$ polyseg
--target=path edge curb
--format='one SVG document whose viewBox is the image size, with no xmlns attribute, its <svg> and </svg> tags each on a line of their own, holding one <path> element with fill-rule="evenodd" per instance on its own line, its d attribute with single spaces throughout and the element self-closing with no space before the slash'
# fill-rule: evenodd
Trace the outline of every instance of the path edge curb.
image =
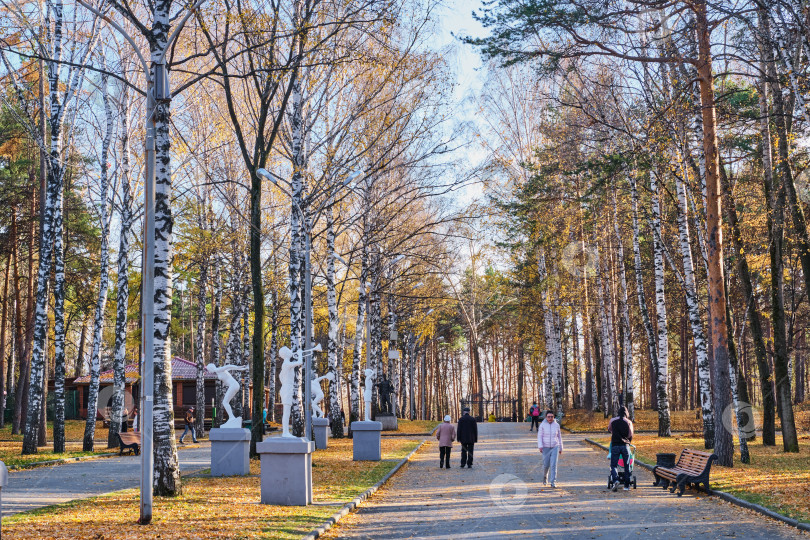
<svg viewBox="0 0 810 540">
<path fill-rule="evenodd" d="M 779 513 L 757 504 L 749 502 L 723 491 L 712 489 L 711 495 L 715 495 L 729 503 L 757 512 L 764 515 L 769 518 L 777 520 L 800 530 L 810 532 L 810 523 L 806 523 Z M 602 450 L 609 451 L 608 447 L 597 442 L 589 438 L 584 438 L 585 442 Z M 654 467 L 648 464 L 637 457 L 635 462 L 644 468 L 652 472 Z"/>
<path fill-rule="evenodd" d="M 423 440 L 389 472 L 379 481 L 374 485 L 369 488 L 363 493 L 347 503 L 339 510 L 301 539 L 304 540 L 314 540 L 318 538 L 340 521 L 341 519 L 354 510 L 372 495 L 390 479 L 404 464 L 408 462 L 415 453 L 428 441 Z"/>
</svg>

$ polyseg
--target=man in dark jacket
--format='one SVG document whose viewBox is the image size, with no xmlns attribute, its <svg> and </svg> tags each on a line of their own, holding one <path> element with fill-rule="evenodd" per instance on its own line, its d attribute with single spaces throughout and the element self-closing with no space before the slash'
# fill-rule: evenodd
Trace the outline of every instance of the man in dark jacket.
<svg viewBox="0 0 810 540">
<path fill-rule="evenodd" d="M 476 421 L 469 413 L 469 407 L 465 407 L 461 418 L 459 419 L 456 432 L 457 434 L 457 439 L 461 445 L 461 469 L 466 464 L 468 468 L 472 468 L 473 460 L 474 445 L 477 441 L 477 425 Z"/>
<path fill-rule="evenodd" d="M 623 406 L 619 408 L 618 415 L 609 422 L 608 430 L 611 434 L 611 446 L 610 450 L 611 462 L 611 482 L 613 491 L 617 491 L 619 482 L 618 468 L 618 464 L 620 457 L 623 461 L 625 471 L 624 478 L 624 491 L 629 490 L 630 477 L 629 450 L 627 445 L 631 443 L 634 433 L 633 422 L 628 417 L 628 409 Z"/>
</svg>

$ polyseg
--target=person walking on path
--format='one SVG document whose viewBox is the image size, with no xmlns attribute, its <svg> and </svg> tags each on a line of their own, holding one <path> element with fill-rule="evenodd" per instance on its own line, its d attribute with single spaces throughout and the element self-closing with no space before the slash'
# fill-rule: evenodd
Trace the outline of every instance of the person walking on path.
<svg viewBox="0 0 810 540">
<path fill-rule="evenodd" d="M 194 407 L 189 407 L 185 414 L 185 429 L 179 440 L 180 444 L 184 444 L 183 440 L 186 435 L 190 430 L 192 438 L 194 443 L 198 443 L 196 436 L 196 431 L 194 423 L 195 422 Z"/>
<path fill-rule="evenodd" d="M 445 466 L 448 470 L 450 467 L 450 456 L 452 444 L 456 437 L 456 431 L 454 426 L 451 423 L 451 418 L 449 414 L 444 417 L 444 422 L 439 426 L 436 433 L 436 437 L 439 441 L 440 459 L 440 468 Z"/>
<path fill-rule="evenodd" d="M 555 419 L 553 412 L 549 410 L 546 415 L 546 421 L 541 423 L 538 429 L 538 434 L 537 438 L 539 450 L 542 452 L 543 460 L 543 484 L 546 485 L 550 481 L 551 487 L 556 488 L 556 477 L 558 456 L 562 453 L 563 447 L 560 426 Z"/>
<path fill-rule="evenodd" d="M 464 407 L 462 417 L 459 419 L 457 429 L 457 438 L 461 446 L 461 468 L 464 468 L 466 463 L 467 468 L 472 468 L 473 461 L 474 445 L 478 439 L 477 421 L 469 413 L 469 407 Z"/>
<path fill-rule="evenodd" d="M 529 409 L 529 413 L 531 421 L 531 425 L 530 432 L 534 430 L 535 426 L 539 429 L 540 421 L 540 416 L 541 412 L 538 406 L 536 400 Z"/>
<path fill-rule="evenodd" d="M 619 482 L 618 467 L 619 458 L 623 459 L 623 463 L 625 472 L 624 477 L 624 490 L 629 491 L 630 477 L 629 450 L 627 445 L 631 443 L 634 433 L 633 422 L 627 417 L 628 411 L 626 406 L 619 407 L 618 416 L 610 420 L 607 431 L 611 433 L 610 454 L 610 470 L 612 486 L 612 491 L 617 491 Z"/>
</svg>

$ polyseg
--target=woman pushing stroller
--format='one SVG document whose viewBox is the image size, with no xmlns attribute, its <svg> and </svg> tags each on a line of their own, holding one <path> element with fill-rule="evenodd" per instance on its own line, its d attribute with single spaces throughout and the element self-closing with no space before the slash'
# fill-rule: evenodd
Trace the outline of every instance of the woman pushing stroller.
<svg viewBox="0 0 810 540">
<path fill-rule="evenodd" d="M 634 431 L 632 422 L 628 417 L 628 411 L 625 406 L 621 406 L 618 411 L 618 416 L 612 419 L 609 424 L 608 430 L 611 434 L 610 453 L 610 483 L 612 486 L 612 491 L 617 491 L 620 479 L 624 481 L 624 490 L 629 491 L 632 466 L 629 446 L 633 438 Z M 624 465 L 624 475 L 620 477 L 618 470 L 618 465 L 621 457 Z"/>
</svg>

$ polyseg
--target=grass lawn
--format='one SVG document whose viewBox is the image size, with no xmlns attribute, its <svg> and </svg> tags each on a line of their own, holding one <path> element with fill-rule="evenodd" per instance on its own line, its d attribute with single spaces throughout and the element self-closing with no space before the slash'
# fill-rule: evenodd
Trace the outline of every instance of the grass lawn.
<svg viewBox="0 0 810 540">
<path fill-rule="evenodd" d="M 344 504 L 380 480 L 404 457 L 419 444 L 419 440 L 382 438 L 383 462 L 352 462 L 352 445 L 350 439 L 331 439 L 327 450 L 319 450 L 313 454 L 313 485 L 315 504 L 307 507 L 272 506 L 259 504 L 260 488 L 260 467 L 258 459 L 251 461 L 251 475 L 245 477 L 184 479 L 182 495 L 172 498 L 158 497 L 154 498 L 154 520 L 152 526 L 141 526 L 136 523 L 139 515 L 138 489 L 132 489 L 16 515 L 3 520 L 3 532 L 7 539 L 72 539 L 78 536 L 101 540 L 126 539 L 197 539 L 220 538 L 237 539 L 248 538 L 289 539 L 301 537 L 336 511 Z"/>
<path fill-rule="evenodd" d="M 605 432 L 609 421 L 601 412 L 594 412 L 581 409 L 570 409 L 565 412 L 561 426 L 575 432 Z M 699 433 L 702 429 L 702 421 L 700 417 L 700 409 L 692 411 L 671 411 L 671 431 L 683 431 L 691 433 Z M 651 430 L 658 432 L 658 411 L 636 409 L 634 425 L 636 431 Z"/>
<path fill-rule="evenodd" d="M 562 426 L 574 432 L 602 432 L 606 431 L 609 419 L 604 418 L 604 414 L 600 412 L 594 412 L 581 409 L 568 409 L 563 417 Z M 671 411 L 671 430 L 675 431 L 698 434 L 702 434 L 702 422 L 700 409 L 682 411 Z M 636 431 L 658 431 L 658 415 L 657 411 L 645 409 L 635 409 L 634 427 Z M 797 429 L 806 433 L 810 433 L 810 400 L 806 402 L 794 405 L 794 416 Z M 754 418 L 755 424 L 759 429 L 762 425 L 761 410 L 754 409 Z M 777 414 L 775 425 L 777 430 L 780 429 L 780 421 Z"/>
<path fill-rule="evenodd" d="M 398 419 L 398 432 L 401 433 L 415 434 L 426 433 L 431 433 L 439 423 L 438 421 L 428 420 L 414 420 Z"/>
<path fill-rule="evenodd" d="M 801 521 L 810 522 L 810 437 L 804 435 L 800 440 L 800 453 L 783 453 L 781 437 L 777 435 L 775 447 L 766 447 L 756 441 L 749 444 L 750 464 L 740 464 L 739 448 L 735 437 L 735 464 L 733 468 L 712 465 L 710 480 L 712 487 L 732 494 L 740 498 L 766 507 Z M 656 464 L 656 453 L 670 452 L 679 455 L 683 448 L 704 450 L 703 437 L 674 436 L 670 438 L 660 438 L 654 435 L 641 434 L 635 437 L 633 441 L 637 448 L 638 458 L 650 464 Z M 610 441 L 608 436 L 593 439 L 607 446 Z"/>
<path fill-rule="evenodd" d="M 47 445 L 38 449 L 37 454 L 21 455 L 23 434 L 11 435 L 11 426 L 7 424 L 4 428 L 0 429 L 0 458 L 8 467 L 19 466 L 44 461 L 112 452 L 117 450 L 107 448 L 108 429 L 103 427 L 102 422 L 97 422 L 94 440 L 94 452 L 88 452 L 82 451 L 85 422 L 77 420 L 68 420 L 65 427 L 66 443 L 66 452 L 57 454 L 53 452 L 53 426 L 50 421 L 47 425 Z"/>
</svg>

